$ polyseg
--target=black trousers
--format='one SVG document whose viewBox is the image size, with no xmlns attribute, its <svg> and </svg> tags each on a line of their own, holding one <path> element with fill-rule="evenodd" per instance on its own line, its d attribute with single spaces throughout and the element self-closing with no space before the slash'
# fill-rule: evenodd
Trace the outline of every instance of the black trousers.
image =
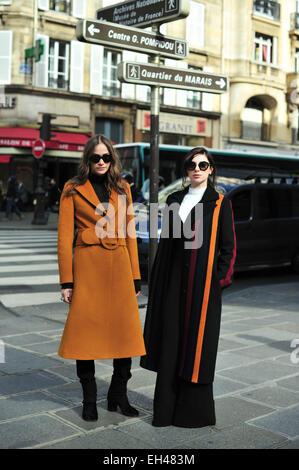
<svg viewBox="0 0 299 470">
<path fill-rule="evenodd" d="M 121 358 L 119 359 L 113 359 L 113 377 L 116 377 L 124 381 L 128 381 L 131 376 L 131 371 L 130 373 L 132 360 L 131 358 Z M 76 364 L 77 374 L 80 380 L 91 380 L 94 378 L 95 370 L 95 365 L 94 360 L 76 360 Z"/>
</svg>

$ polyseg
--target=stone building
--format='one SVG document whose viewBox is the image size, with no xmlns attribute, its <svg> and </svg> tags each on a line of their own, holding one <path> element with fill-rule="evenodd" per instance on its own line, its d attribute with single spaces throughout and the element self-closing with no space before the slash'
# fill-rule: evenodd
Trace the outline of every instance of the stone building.
<svg viewBox="0 0 299 470">
<path fill-rule="evenodd" d="M 84 144 L 91 134 L 100 132 L 109 136 L 115 143 L 149 141 L 150 87 L 121 83 L 117 78 L 117 66 L 123 60 L 133 60 L 139 62 L 149 62 L 149 55 L 104 46 L 87 44 L 77 41 L 75 32 L 78 19 L 95 18 L 97 9 L 119 2 L 111 0 L 0 0 L 0 155 L 0 179 L 5 181 L 10 173 L 16 173 L 32 189 L 35 185 L 37 162 L 32 155 L 32 144 L 39 135 L 39 128 L 43 113 L 53 114 L 54 136 L 47 144 L 43 161 L 45 174 L 58 180 L 60 185 L 73 174 Z M 161 63 L 169 67 L 189 68 L 228 75 L 230 79 L 229 92 L 221 95 L 190 91 L 161 88 L 160 143 L 186 145 L 204 145 L 217 148 L 253 149 L 259 152 L 272 152 L 296 153 L 298 136 L 298 117 L 296 97 L 296 80 L 299 67 L 299 2 L 294 0 L 273 1 L 267 0 L 190 0 L 190 16 L 161 26 L 161 33 L 188 40 L 189 56 L 185 60 L 161 59 Z M 34 44 L 39 46 L 35 50 L 40 60 L 28 57 Z"/>
</svg>

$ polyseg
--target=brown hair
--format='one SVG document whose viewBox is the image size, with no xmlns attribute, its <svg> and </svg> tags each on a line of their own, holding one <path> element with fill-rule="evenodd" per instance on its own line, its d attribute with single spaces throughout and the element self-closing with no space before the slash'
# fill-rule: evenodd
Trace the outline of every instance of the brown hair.
<svg viewBox="0 0 299 470">
<path fill-rule="evenodd" d="M 215 188 L 216 182 L 216 169 L 214 160 L 210 152 L 204 147 L 195 147 L 186 154 L 183 161 L 182 168 L 182 176 L 183 178 L 182 183 L 185 188 L 186 183 L 187 175 L 188 177 L 187 168 L 188 164 L 194 157 L 194 156 L 199 154 L 201 155 L 205 155 L 213 168 L 213 172 L 210 176 L 209 174 L 208 183 L 211 187 Z"/>
<path fill-rule="evenodd" d="M 85 145 L 82 157 L 79 163 L 77 175 L 68 181 L 69 185 L 65 192 L 65 196 L 69 196 L 75 193 L 74 189 L 76 186 L 84 184 L 88 179 L 90 172 L 90 156 L 92 155 L 97 144 L 102 143 L 107 147 L 108 151 L 112 158 L 107 174 L 106 186 L 109 193 L 113 189 L 119 194 L 126 194 L 126 185 L 121 175 L 121 166 L 118 154 L 109 138 L 101 134 L 97 134 L 88 140 Z"/>
</svg>

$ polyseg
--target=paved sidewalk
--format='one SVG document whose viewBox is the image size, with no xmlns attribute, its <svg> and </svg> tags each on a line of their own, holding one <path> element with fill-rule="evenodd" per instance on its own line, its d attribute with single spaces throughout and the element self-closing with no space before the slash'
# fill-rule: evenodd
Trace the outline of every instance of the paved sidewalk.
<svg viewBox="0 0 299 470">
<path fill-rule="evenodd" d="M 223 314 L 214 388 L 217 421 L 216 426 L 197 429 L 186 429 L 174 427 L 158 428 L 151 427 L 155 373 L 140 369 L 138 357 L 133 359 L 133 376 L 129 383 L 129 399 L 141 414 L 136 418 L 128 418 L 118 413 L 108 412 L 106 408 L 106 395 L 112 371 L 112 360 L 96 361 L 96 375 L 98 386 L 98 399 L 99 421 L 93 424 L 81 420 L 81 388 L 75 374 L 75 362 L 57 357 L 57 351 L 68 307 L 62 303 L 9 309 L 0 304 L 0 338 L 4 342 L 6 362 L 0 364 L 0 448 L 82 449 L 278 449 L 299 449 L 299 354 L 291 344 L 294 339 L 299 349 L 299 291 L 297 283 L 268 285 L 246 289 L 235 293 L 225 289 L 223 297 Z M 139 299 L 141 317 L 144 322 L 146 297 L 146 290 Z"/>
</svg>

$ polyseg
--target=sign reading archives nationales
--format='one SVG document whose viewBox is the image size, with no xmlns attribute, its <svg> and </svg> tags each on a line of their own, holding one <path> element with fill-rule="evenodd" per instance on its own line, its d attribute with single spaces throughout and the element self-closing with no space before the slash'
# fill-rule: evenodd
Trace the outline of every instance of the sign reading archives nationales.
<svg viewBox="0 0 299 470">
<path fill-rule="evenodd" d="M 118 65 L 118 79 L 123 82 L 145 85 L 160 86 L 170 88 L 184 89 L 197 91 L 210 92 L 216 94 L 220 94 L 226 92 L 228 89 L 228 76 L 218 75 L 206 72 L 196 72 L 191 70 L 166 67 L 156 65 L 124 61 Z"/>
<path fill-rule="evenodd" d="M 104 20 L 115 23 L 122 24 L 129 26 L 150 26 L 154 23 L 165 23 L 189 16 L 190 0 L 133 0 L 131 1 L 118 3 L 110 7 L 99 9 L 96 16 L 98 20 Z"/>
<path fill-rule="evenodd" d="M 150 54 L 161 55 L 167 57 L 172 57 L 178 59 L 186 58 L 188 54 L 188 47 L 187 42 L 183 40 L 162 35 L 133 28 L 108 22 L 89 20 L 79 20 L 76 29 L 76 36 L 79 41 L 104 45 Z"/>
</svg>

